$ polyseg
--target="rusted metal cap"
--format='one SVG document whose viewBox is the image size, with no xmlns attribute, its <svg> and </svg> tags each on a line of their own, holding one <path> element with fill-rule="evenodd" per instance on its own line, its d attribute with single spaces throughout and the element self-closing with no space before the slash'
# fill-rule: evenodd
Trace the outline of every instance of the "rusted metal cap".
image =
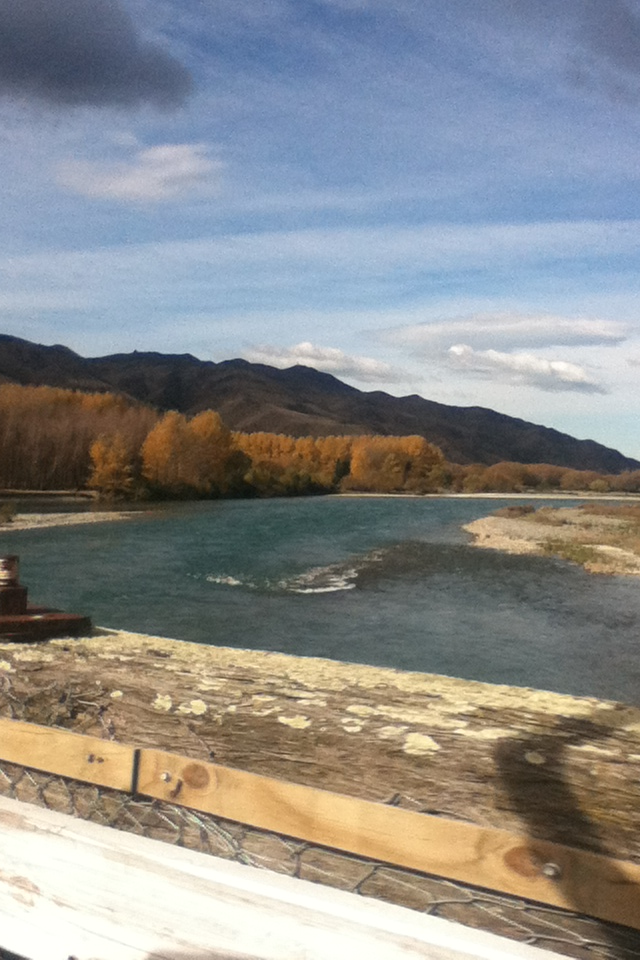
<svg viewBox="0 0 640 960">
<path fill-rule="evenodd" d="M 5 586 L 14 586 L 18 584 L 19 580 L 19 557 L 16 555 L 10 555 L 8 556 L 0 557 L 0 587 Z"/>
</svg>

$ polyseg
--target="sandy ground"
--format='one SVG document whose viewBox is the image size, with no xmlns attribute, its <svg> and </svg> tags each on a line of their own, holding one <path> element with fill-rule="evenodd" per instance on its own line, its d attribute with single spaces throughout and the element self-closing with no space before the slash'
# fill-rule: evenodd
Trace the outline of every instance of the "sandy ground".
<svg viewBox="0 0 640 960">
<path fill-rule="evenodd" d="M 473 536 L 473 545 L 482 548 L 500 550 L 511 554 L 560 555 L 562 545 L 584 545 L 594 555 L 582 564 L 589 572 L 640 576 L 640 555 L 610 543 L 625 525 L 624 521 L 611 517 L 586 514 L 575 508 L 561 508 L 553 511 L 553 522 L 546 523 L 528 516 L 520 518 L 490 516 L 474 521 L 462 528 Z M 561 545 L 557 550 L 550 548 L 551 543 Z"/>
<path fill-rule="evenodd" d="M 120 511 L 95 511 L 84 513 L 66 513 L 44 514 L 37 513 L 29 514 L 17 514 L 11 522 L 0 523 L 0 533 L 5 531 L 9 532 L 58 526 L 63 526 L 121 520 L 127 519 L 134 515 L 130 512 Z"/>
</svg>

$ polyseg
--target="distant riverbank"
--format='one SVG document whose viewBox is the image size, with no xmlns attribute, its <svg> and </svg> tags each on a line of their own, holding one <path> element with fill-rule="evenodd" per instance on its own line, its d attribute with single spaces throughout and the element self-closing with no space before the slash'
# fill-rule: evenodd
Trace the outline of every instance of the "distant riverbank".
<svg viewBox="0 0 640 960">
<path fill-rule="evenodd" d="M 17 514 L 9 521 L 0 524 L 0 532 L 5 531 L 9 532 L 50 527 L 95 523 L 128 519 L 137 514 L 127 511 L 93 511 L 89 512 L 65 513 L 39 513 Z"/>
<path fill-rule="evenodd" d="M 464 530 L 473 536 L 473 546 L 521 555 L 527 554 L 550 555 L 578 563 L 591 573 L 640 576 L 640 508 L 631 504 L 628 509 L 594 505 L 575 508 L 544 508 L 528 513 L 520 513 L 517 508 L 506 508 L 495 515 L 478 519 L 464 526 Z"/>
</svg>

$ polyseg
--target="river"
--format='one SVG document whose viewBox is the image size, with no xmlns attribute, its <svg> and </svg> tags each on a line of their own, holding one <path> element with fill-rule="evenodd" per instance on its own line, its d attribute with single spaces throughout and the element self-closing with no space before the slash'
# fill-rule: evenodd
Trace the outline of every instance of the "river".
<svg viewBox="0 0 640 960">
<path fill-rule="evenodd" d="M 557 559 L 505 555 L 471 547 L 460 526 L 503 505 L 498 501 L 433 498 L 320 498 L 176 504 L 143 511 L 134 520 L 26 531 L 2 531 L 0 552 L 20 554 L 22 581 L 29 586 L 31 601 L 90 615 L 95 624 L 198 642 L 331 658 L 640 703 L 640 580 L 631 578 L 594 576 Z"/>
</svg>

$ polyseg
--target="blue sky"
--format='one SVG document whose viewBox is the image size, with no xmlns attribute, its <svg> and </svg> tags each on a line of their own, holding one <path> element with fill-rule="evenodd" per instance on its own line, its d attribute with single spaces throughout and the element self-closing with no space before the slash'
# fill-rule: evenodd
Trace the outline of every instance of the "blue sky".
<svg viewBox="0 0 640 960">
<path fill-rule="evenodd" d="M 259 0 L 0 0 L 0 331 L 46 344 L 63 343 L 87 357 L 138 349 L 185 353 L 217 361 L 239 356 L 279 366 L 307 363 L 363 389 L 424 396 L 448 404 L 485 406 L 607 444 L 640 459 L 640 0 Z"/>
</svg>

